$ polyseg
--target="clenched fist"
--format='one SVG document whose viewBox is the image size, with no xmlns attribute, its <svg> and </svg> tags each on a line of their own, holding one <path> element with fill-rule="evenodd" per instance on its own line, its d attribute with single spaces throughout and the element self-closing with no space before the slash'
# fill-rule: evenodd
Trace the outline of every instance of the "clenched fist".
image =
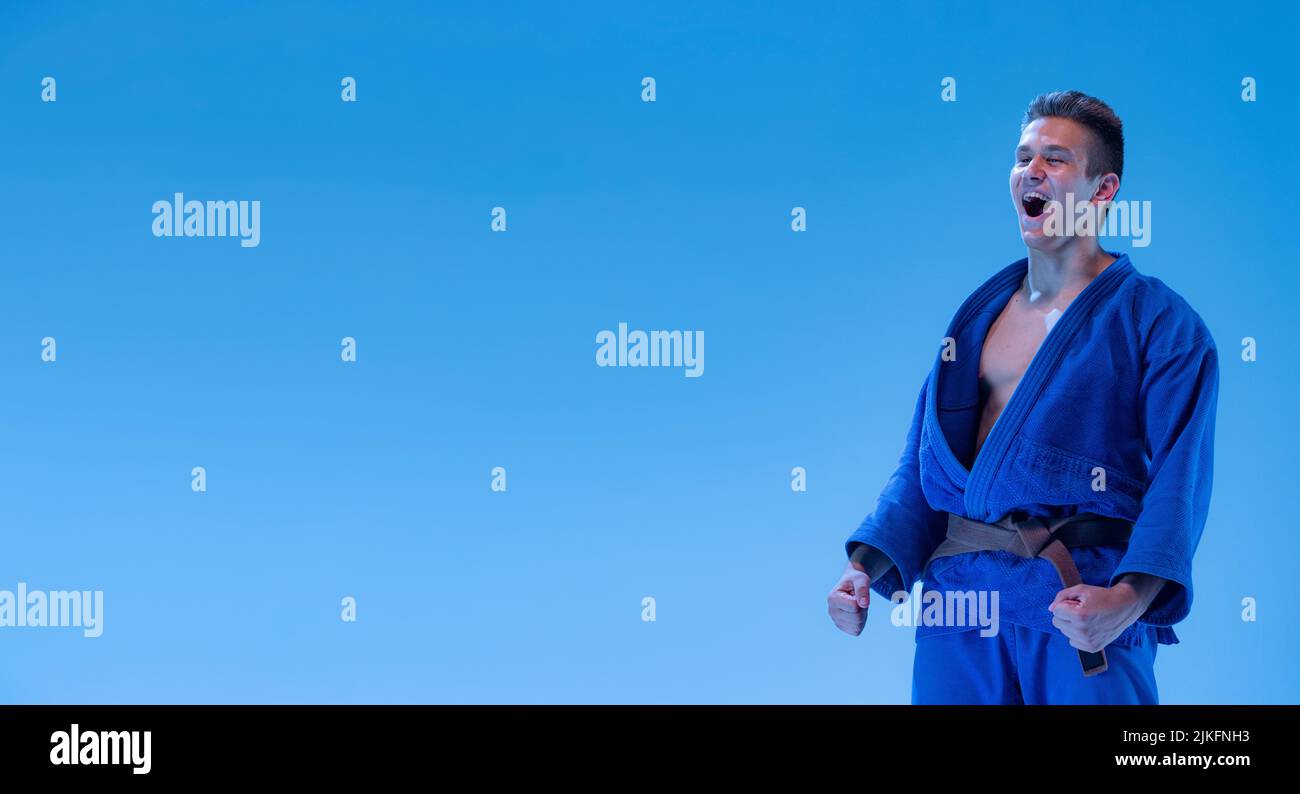
<svg viewBox="0 0 1300 794">
<path fill-rule="evenodd" d="M 870 576 L 850 562 L 846 567 L 840 580 L 828 596 L 828 611 L 834 624 L 843 631 L 854 636 L 859 635 L 865 625 L 870 595 Z"/>
</svg>

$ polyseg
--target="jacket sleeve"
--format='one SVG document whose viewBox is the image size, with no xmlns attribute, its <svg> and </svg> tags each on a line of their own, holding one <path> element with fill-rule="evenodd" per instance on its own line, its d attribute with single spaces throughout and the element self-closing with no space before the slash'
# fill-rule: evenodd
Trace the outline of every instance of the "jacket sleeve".
<svg viewBox="0 0 1300 794">
<path fill-rule="evenodd" d="M 1217 348 L 1207 331 L 1184 346 L 1156 358 L 1147 365 L 1140 394 L 1149 466 L 1145 494 L 1129 545 L 1110 580 L 1112 586 L 1125 573 L 1135 572 L 1153 575 L 1168 580 L 1138 621 L 1157 626 L 1171 626 L 1188 616 L 1192 600 L 1191 563 L 1207 519 L 1212 483 L 1213 446 L 1219 379 Z"/>
<path fill-rule="evenodd" d="M 852 559 L 855 553 L 871 573 L 873 568 L 884 573 L 872 577 L 871 588 L 884 597 L 892 599 L 895 593 L 909 590 L 912 583 L 918 579 L 929 556 L 942 540 L 946 529 L 946 514 L 931 508 L 922 489 L 919 456 L 929 381 L 928 377 L 920 391 L 902 454 L 895 470 L 882 491 L 873 510 L 846 542 L 846 551 Z"/>
</svg>

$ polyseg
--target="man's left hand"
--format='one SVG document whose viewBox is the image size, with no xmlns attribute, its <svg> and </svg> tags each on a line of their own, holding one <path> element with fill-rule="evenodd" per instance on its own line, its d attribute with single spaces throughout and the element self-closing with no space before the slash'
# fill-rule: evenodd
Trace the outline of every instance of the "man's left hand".
<svg viewBox="0 0 1300 794">
<path fill-rule="evenodd" d="M 1048 609 L 1054 614 L 1052 622 L 1070 641 L 1071 646 L 1087 652 L 1099 652 L 1141 616 L 1149 603 L 1149 599 L 1143 599 L 1132 585 L 1119 581 L 1114 587 L 1104 587 L 1082 584 L 1060 590 Z"/>
</svg>

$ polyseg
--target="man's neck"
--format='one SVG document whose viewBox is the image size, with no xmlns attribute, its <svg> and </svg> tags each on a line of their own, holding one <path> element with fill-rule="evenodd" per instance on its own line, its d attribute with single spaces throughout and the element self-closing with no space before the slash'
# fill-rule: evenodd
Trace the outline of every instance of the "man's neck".
<svg viewBox="0 0 1300 794">
<path fill-rule="evenodd" d="M 1050 304 L 1063 295 L 1071 297 L 1078 294 L 1089 282 L 1117 259 L 1100 248 L 1095 239 L 1088 238 L 1092 245 L 1088 247 L 1073 245 L 1054 251 L 1029 250 L 1028 267 L 1024 288 L 1032 305 Z"/>
</svg>

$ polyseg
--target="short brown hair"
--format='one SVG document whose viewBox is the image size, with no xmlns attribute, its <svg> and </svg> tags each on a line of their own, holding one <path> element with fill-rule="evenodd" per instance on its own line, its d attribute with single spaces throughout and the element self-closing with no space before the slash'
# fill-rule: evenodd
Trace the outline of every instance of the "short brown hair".
<svg viewBox="0 0 1300 794">
<path fill-rule="evenodd" d="M 1110 171 L 1122 178 L 1124 151 L 1123 128 L 1122 121 L 1105 102 L 1077 91 L 1066 91 L 1057 91 L 1039 95 L 1030 102 L 1021 124 L 1022 131 L 1034 120 L 1046 117 L 1066 118 L 1085 126 L 1094 134 L 1095 142 L 1088 152 L 1088 176 L 1093 177 Z"/>
</svg>

